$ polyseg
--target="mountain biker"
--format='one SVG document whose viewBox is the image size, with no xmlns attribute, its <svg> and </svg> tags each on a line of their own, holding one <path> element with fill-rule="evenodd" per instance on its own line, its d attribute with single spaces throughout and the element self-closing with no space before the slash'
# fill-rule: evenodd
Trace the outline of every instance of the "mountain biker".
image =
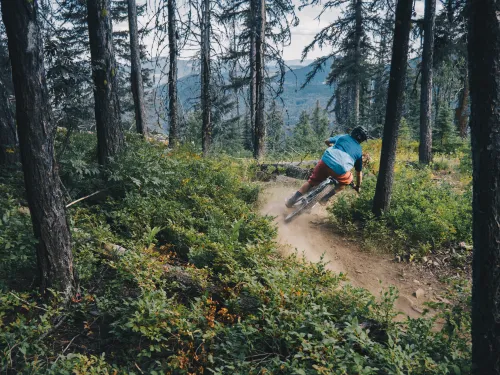
<svg viewBox="0 0 500 375">
<path fill-rule="evenodd" d="M 308 192 L 310 188 L 318 185 L 330 176 L 336 179 L 340 183 L 321 199 L 320 203 L 324 204 L 336 193 L 342 190 L 354 180 L 351 171 L 353 165 L 357 173 L 356 190 L 359 192 L 362 180 L 362 149 L 360 144 L 368 139 L 367 131 L 363 127 L 359 126 L 353 129 L 350 135 L 346 134 L 331 137 L 325 141 L 326 145 L 330 146 L 324 153 L 321 159 L 315 167 L 307 182 L 305 182 L 297 192 L 286 201 L 285 205 L 290 209 L 302 195 Z"/>
</svg>

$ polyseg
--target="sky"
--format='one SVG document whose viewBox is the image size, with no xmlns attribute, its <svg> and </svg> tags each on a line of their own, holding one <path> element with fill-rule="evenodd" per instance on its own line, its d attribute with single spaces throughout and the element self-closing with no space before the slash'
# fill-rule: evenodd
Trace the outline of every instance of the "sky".
<svg viewBox="0 0 500 375">
<path fill-rule="evenodd" d="M 321 6 L 307 7 L 299 11 L 300 0 L 292 0 L 296 7 L 296 13 L 300 21 L 298 26 L 292 29 L 292 41 L 290 46 L 286 47 L 283 52 L 285 60 L 300 60 L 303 48 L 311 42 L 316 34 L 340 15 L 340 10 L 337 9 L 324 13 L 319 20 L 317 18 L 322 8 Z M 327 54 L 329 51 L 316 48 L 308 54 L 307 59 L 310 60 Z M 418 17 L 423 17 L 424 5 L 423 0 L 417 0 L 415 4 L 415 10 Z M 153 36 L 148 36 L 144 41 L 150 51 L 153 43 Z M 137 0 L 138 5 L 143 4 L 147 2 L 151 5 L 160 0 Z M 128 23 L 122 23 L 118 25 L 114 25 L 114 29 L 128 29 Z M 150 14 L 138 20 L 140 26 L 147 22 L 147 18 L 151 16 L 151 12 Z M 180 57 L 189 59 L 191 52 L 184 51 Z M 438 9 L 441 8 L 439 1 L 438 3 Z"/>
<path fill-rule="evenodd" d="M 300 21 L 298 26 L 292 29 L 292 44 L 284 49 L 284 59 L 289 60 L 300 59 L 304 47 L 310 43 L 318 32 L 336 19 L 340 14 L 340 10 L 336 9 L 323 14 L 319 20 L 317 18 L 323 8 L 319 6 L 311 7 L 307 7 L 301 10 L 297 10 L 300 3 L 300 0 L 295 0 L 293 1 L 296 6 L 296 13 Z M 318 48 L 316 48 L 308 54 L 307 59 L 313 59 L 324 55 L 330 51 L 323 51 Z"/>
</svg>

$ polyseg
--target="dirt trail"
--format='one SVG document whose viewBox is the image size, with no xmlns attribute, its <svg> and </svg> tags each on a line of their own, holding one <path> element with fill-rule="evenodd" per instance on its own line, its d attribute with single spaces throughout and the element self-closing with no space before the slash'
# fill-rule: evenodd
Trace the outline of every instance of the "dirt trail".
<svg viewBox="0 0 500 375">
<path fill-rule="evenodd" d="M 421 316 L 424 302 L 435 299 L 444 288 L 436 279 L 418 272 L 410 266 L 392 261 L 391 255 L 383 255 L 365 252 L 361 251 L 356 244 L 335 233 L 326 224 L 327 210 L 318 203 L 309 214 L 303 214 L 288 224 L 284 224 L 284 215 L 290 212 L 284 205 L 285 199 L 294 192 L 300 183 L 295 180 L 280 176 L 277 180 L 266 184 L 260 199 L 260 212 L 265 215 L 276 216 L 275 222 L 278 228 L 278 241 L 282 246 L 282 250 L 285 255 L 298 251 L 299 255 L 303 254 L 306 259 L 313 262 L 318 262 L 324 253 L 324 261 L 329 262 L 326 267 L 335 272 L 346 273 L 351 284 L 365 288 L 377 297 L 383 288 L 393 285 L 399 290 L 399 297 L 395 305 L 396 309 L 404 314 L 413 318 Z M 419 287 L 425 291 L 425 296 L 417 299 L 412 295 Z"/>
</svg>

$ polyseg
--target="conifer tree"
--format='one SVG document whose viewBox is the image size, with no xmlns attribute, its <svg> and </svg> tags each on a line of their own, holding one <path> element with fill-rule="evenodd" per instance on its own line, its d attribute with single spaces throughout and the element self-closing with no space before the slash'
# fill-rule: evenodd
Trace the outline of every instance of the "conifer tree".
<svg viewBox="0 0 500 375">
<path fill-rule="evenodd" d="M 419 157 L 419 162 L 423 164 L 429 164 L 432 160 L 432 128 L 431 124 L 432 108 L 432 88 L 433 66 L 433 59 L 435 24 L 436 0 L 425 0 L 424 31 L 424 38 L 422 58 L 422 72 L 421 87 L 420 110 L 420 134 Z"/>
<path fill-rule="evenodd" d="M 402 116 L 404 93 L 406 82 L 406 75 L 411 24 L 412 6 L 414 1 L 410 0 L 398 0 L 396 10 L 395 28 L 392 53 L 390 78 L 388 91 L 388 95 L 379 171 L 373 205 L 373 213 L 378 216 L 389 208 L 392 192 L 397 141 L 399 128 Z"/>
<path fill-rule="evenodd" d="M 111 5 L 110 0 L 87 0 L 89 38 L 91 55 L 92 75 L 94 86 L 94 103 L 98 145 L 98 160 L 100 164 L 105 164 L 124 147 L 124 136 L 122 128 L 116 77 L 117 71 L 113 45 L 111 18 Z"/>
<path fill-rule="evenodd" d="M 329 47 L 329 53 L 315 60 L 312 69 L 303 85 L 306 86 L 319 71 L 324 69 L 326 63 L 333 61 L 327 81 L 328 85 L 335 85 L 335 94 L 330 99 L 327 106 L 331 106 L 335 101 L 337 120 L 344 128 L 348 129 L 360 124 L 360 116 L 362 104 L 362 88 L 372 76 L 372 67 L 368 61 L 372 52 L 375 48 L 368 32 L 375 30 L 380 27 L 381 20 L 377 13 L 381 2 L 377 0 L 334 0 L 323 3 L 319 0 L 308 0 L 303 2 L 302 7 L 323 5 L 322 13 L 329 12 L 333 9 L 343 9 L 341 15 L 334 21 L 317 33 L 311 43 L 304 48 L 302 55 L 304 60 L 315 47 L 322 48 Z"/>
<path fill-rule="evenodd" d="M 38 0 L 24 2 L 1 0 L 2 15 L 7 35 L 16 101 L 16 112 L 17 126 L 26 193 L 35 238 L 38 242 L 36 247 L 38 266 L 40 274 L 40 288 L 43 295 L 47 294 L 49 288 L 61 293 L 64 298 L 69 300 L 76 288 L 73 267 L 73 256 L 71 248 L 71 239 L 58 172 L 54 155 L 54 140 L 56 128 L 49 102 L 44 70 L 42 37 L 40 28 Z"/>
<path fill-rule="evenodd" d="M 308 152 L 316 148 L 317 142 L 316 135 L 311 125 L 310 117 L 307 111 L 303 111 L 300 116 L 299 121 L 293 128 L 293 141 L 292 143 L 296 151 L 306 151 Z"/>
<path fill-rule="evenodd" d="M 298 19 L 295 14 L 293 2 L 289 0 L 246 0 L 239 2 L 226 0 L 222 4 L 222 9 L 220 21 L 237 31 L 235 38 L 237 43 L 232 43 L 224 57 L 225 61 L 239 66 L 238 71 L 231 75 L 230 88 L 248 88 L 248 114 L 251 130 L 247 129 L 245 133 L 252 134 L 252 145 L 255 157 L 259 158 L 263 156 L 266 130 L 264 113 L 267 93 L 278 96 L 282 93 L 285 74 L 287 68 L 282 56 L 283 47 L 289 45 L 291 41 L 291 27 L 298 24 Z M 270 66 L 277 67 L 271 70 Z"/>
<path fill-rule="evenodd" d="M 329 123 L 327 115 L 324 109 L 320 108 L 319 101 L 317 101 L 316 106 L 312 113 L 310 117 L 312 128 L 318 141 L 325 140 L 328 135 L 328 129 Z"/>
<path fill-rule="evenodd" d="M 267 113 L 268 132 L 267 141 L 267 148 L 270 153 L 280 152 L 284 147 L 285 136 L 284 125 L 284 121 L 282 111 L 278 107 L 276 101 L 273 101 Z"/>
<path fill-rule="evenodd" d="M 472 268 L 472 373 L 476 375 L 489 374 L 496 375 L 500 374 L 500 323 L 499 319 L 500 293 L 500 275 L 498 271 L 500 261 L 500 114 L 497 109 L 500 102 L 500 76 L 498 71 L 500 64 L 500 20 L 498 13 L 500 2 L 496 0 L 470 1 L 467 2 L 470 16 L 468 34 L 468 54 L 471 100 L 471 135 L 473 170 L 473 240 L 474 246 Z"/>
</svg>

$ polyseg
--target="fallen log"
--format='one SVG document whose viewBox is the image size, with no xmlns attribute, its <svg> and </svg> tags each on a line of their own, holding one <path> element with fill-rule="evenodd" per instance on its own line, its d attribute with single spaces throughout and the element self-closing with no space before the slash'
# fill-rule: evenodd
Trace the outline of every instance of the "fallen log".
<svg viewBox="0 0 500 375">
<path fill-rule="evenodd" d="M 305 162 L 277 163 L 272 163 L 260 164 L 260 172 L 258 175 L 259 179 L 264 180 L 269 180 L 278 175 L 284 175 L 288 177 L 299 179 L 307 179 L 311 173 L 318 161 L 309 161 Z"/>
</svg>

